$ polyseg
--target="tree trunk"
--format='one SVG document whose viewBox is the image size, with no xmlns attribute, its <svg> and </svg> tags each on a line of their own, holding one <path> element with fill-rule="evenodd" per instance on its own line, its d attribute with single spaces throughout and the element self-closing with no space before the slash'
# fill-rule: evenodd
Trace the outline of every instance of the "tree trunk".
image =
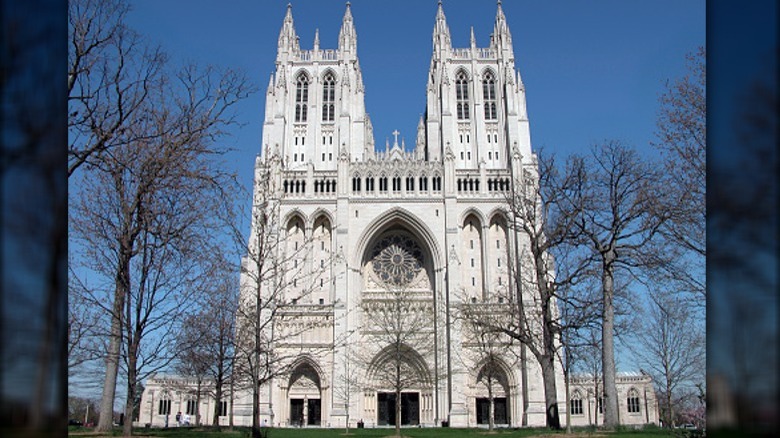
<svg viewBox="0 0 780 438">
<path fill-rule="evenodd" d="M 260 360 L 261 330 L 261 302 L 262 286 L 258 280 L 255 300 L 254 343 L 253 355 L 254 369 L 250 368 L 253 373 L 252 378 L 253 387 L 252 392 L 252 436 L 255 438 L 261 438 L 260 424 L 261 426 L 259 405 L 260 391 L 259 383 Z M 262 272 L 262 264 L 259 264 L 257 272 Z"/>
<path fill-rule="evenodd" d="M 602 359 L 604 391 L 604 427 L 609 430 L 614 430 L 618 424 L 618 405 L 616 385 L 616 373 L 614 351 L 614 340 L 613 336 L 614 326 L 614 268 L 612 264 L 615 255 L 608 251 L 603 260 L 604 265 L 602 281 L 603 289 L 602 347 Z"/>
<path fill-rule="evenodd" d="M 546 413 L 546 423 L 549 428 L 557 430 L 561 429 L 557 397 L 557 391 L 555 379 L 554 356 L 545 353 L 539 360 L 541 367 L 545 395 Z"/>
<path fill-rule="evenodd" d="M 668 381 L 665 395 L 667 406 L 667 424 L 669 428 L 673 427 L 674 421 L 674 413 L 672 403 L 672 398 L 671 385 Z"/>
<path fill-rule="evenodd" d="M 229 398 L 230 402 L 229 421 L 229 428 L 232 432 L 234 425 L 234 413 L 233 406 L 235 386 L 234 383 L 235 370 L 233 368 L 230 378 L 230 394 Z"/>
<path fill-rule="evenodd" d="M 572 434 L 571 423 L 571 410 L 570 387 L 570 382 L 569 380 L 570 376 L 568 370 L 569 366 L 567 363 L 567 369 L 564 373 L 565 396 L 566 410 L 566 434 Z"/>
<path fill-rule="evenodd" d="M 598 373 L 594 372 L 593 376 L 594 376 L 595 385 L 594 392 L 596 400 L 595 399 L 594 420 L 594 425 L 598 427 L 598 423 L 599 409 L 598 410 L 599 403 L 599 399 L 601 395 L 599 391 L 598 378 Z M 603 409 L 603 404 L 602 407 Z"/>
<path fill-rule="evenodd" d="M 201 390 L 202 382 L 200 378 L 198 378 L 197 390 L 196 394 L 195 417 L 195 424 L 196 426 L 200 426 L 200 410 L 201 394 Z"/>
<path fill-rule="evenodd" d="M 260 421 L 259 398 L 259 385 L 257 379 L 253 377 L 253 386 L 252 409 L 252 438 L 261 438 L 260 429 Z"/>
<path fill-rule="evenodd" d="M 553 285 L 547 281 L 549 273 L 544 257 L 547 253 L 536 250 L 534 255 L 536 276 L 540 294 L 540 304 L 542 308 L 542 351 L 538 352 L 537 358 L 542 369 L 542 375 L 545 394 L 546 422 L 547 427 L 556 430 L 561 429 L 558 405 L 555 370 L 554 366 L 556 353 L 555 336 L 554 328 L 559 323 L 552 311 L 554 296 Z"/>
<path fill-rule="evenodd" d="M 489 431 L 493 431 L 494 427 L 494 418 L 495 412 L 494 403 L 494 399 L 492 387 L 492 378 L 488 378 L 488 385 L 489 407 Z"/>
<path fill-rule="evenodd" d="M 120 251 L 119 271 L 116 279 L 114 300 L 111 317 L 111 326 L 109 338 L 109 344 L 106 357 L 106 370 L 101 401 L 99 419 L 96 432 L 108 432 L 112 430 L 113 424 L 113 412 L 122 337 L 122 319 L 127 291 L 129 290 L 129 264 L 130 260 L 129 251 L 123 247 Z"/>
<path fill-rule="evenodd" d="M 396 390 L 396 416 L 395 427 L 396 437 L 400 437 L 401 414 L 401 393 L 400 388 Z"/>
<path fill-rule="evenodd" d="M 215 383 L 215 404 L 212 423 L 212 426 L 219 426 L 219 417 L 222 399 L 223 395 L 222 390 L 222 377 L 218 377 Z"/>
<path fill-rule="evenodd" d="M 127 389 L 126 403 L 124 413 L 123 436 L 132 436 L 132 423 L 134 407 L 134 402 L 137 389 L 137 384 L 136 380 L 137 376 L 137 345 L 131 345 L 128 352 Z"/>
</svg>

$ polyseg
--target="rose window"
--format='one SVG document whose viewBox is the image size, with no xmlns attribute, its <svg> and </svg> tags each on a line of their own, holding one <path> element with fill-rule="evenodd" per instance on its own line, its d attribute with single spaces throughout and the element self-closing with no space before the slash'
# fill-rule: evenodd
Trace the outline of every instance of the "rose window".
<svg viewBox="0 0 780 438">
<path fill-rule="evenodd" d="M 404 286 L 410 283 L 422 269 L 423 261 L 423 252 L 414 239 L 402 234 L 391 234 L 382 238 L 376 245 L 372 254 L 372 264 L 374 273 L 382 283 L 398 286 Z"/>
</svg>

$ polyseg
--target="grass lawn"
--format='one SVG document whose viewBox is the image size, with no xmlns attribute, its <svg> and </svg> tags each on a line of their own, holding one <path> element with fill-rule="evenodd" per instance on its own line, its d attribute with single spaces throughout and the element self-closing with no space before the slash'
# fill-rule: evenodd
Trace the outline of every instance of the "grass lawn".
<svg viewBox="0 0 780 438">
<path fill-rule="evenodd" d="M 650 428 L 643 430 L 622 430 L 614 432 L 606 432 L 589 429 L 577 429 L 570 435 L 541 428 L 527 429 L 499 429 L 491 433 L 484 429 L 412 428 L 402 428 L 401 435 L 410 438 L 432 438 L 436 437 L 467 438 L 515 438 L 532 437 L 555 438 L 646 438 L 683 437 L 682 434 L 656 428 Z M 285 428 L 283 429 L 267 429 L 267 438 L 379 438 L 390 437 L 395 433 L 393 428 L 363 429 L 350 429 L 350 435 L 345 435 L 345 429 Z M 134 436 L 141 437 L 186 438 L 202 437 L 211 438 L 243 438 L 249 436 L 249 430 L 245 428 L 235 428 L 232 432 L 225 428 L 220 429 L 190 427 L 192 428 L 170 428 L 134 429 Z M 67 436 L 74 437 L 98 437 L 107 435 L 99 435 L 86 428 L 71 427 Z M 121 428 L 115 428 L 113 436 L 121 436 Z"/>
</svg>

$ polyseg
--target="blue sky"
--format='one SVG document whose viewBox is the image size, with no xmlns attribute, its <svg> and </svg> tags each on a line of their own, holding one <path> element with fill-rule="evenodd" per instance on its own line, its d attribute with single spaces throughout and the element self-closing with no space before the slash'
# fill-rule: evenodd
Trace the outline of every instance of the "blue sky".
<svg viewBox="0 0 780 438">
<path fill-rule="evenodd" d="M 502 5 L 512 33 L 517 67 L 526 86 L 532 145 L 559 154 L 582 151 L 595 142 L 615 138 L 645 149 L 653 137 L 658 98 L 666 79 L 679 77 L 685 73 L 685 54 L 705 43 L 705 0 L 628 1 L 624 0 L 581 1 L 507 0 Z M 265 90 L 274 66 L 277 40 L 288 1 L 234 0 L 226 3 L 213 0 L 166 1 L 136 0 L 128 19 L 129 25 L 163 47 L 177 63 L 191 62 L 243 69 L 260 90 L 237 108 L 238 118 L 245 125 L 232 131 L 226 142 L 237 150 L 228 160 L 248 189 L 251 185 L 253 158 L 260 150 Z M 352 0 L 351 6 L 358 37 L 358 52 L 366 90 L 366 107 L 372 119 L 377 146 L 382 146 L 396 128 L 413 145 L 419 116 L 424 112 L 426 79 L 431 55 L 431 41 L 437 5 L 437 0 Z M 292 0 L 295 27 L 304 50 L 312 48 L 315 29 L 319 29 L 321 48 L 335 48 L 346 2 L 326 0 Z M 454 47 L 468 47 L 472 25 L 479 47 L 487 46 L 497 12 L 495 0 L 445 0 L 443 4 Z"/>
</svg>

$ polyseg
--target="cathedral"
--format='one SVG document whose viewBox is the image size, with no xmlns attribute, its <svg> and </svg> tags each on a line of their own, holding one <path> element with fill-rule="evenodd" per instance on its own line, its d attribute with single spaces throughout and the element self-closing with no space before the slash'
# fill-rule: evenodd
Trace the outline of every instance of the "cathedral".
<svg viewBox="0 0 780 438">
<path fill-rule="evenodd" d="M 427 97 L 412 148 L 395 139 L 377 148 L 364 100 L 364 81 L 359 63 L 356 27 L 347 1 L 336 49 L 320 48 L 317 34 L 311 50 L 301 49 L 289 4 L 279 35 L 276 68 L 267 85 L 261 152 L 255 164 L 255 195 L 271 192 L 280 243 L 272 257 L 285 262 L 277 283 L 284 285 L 274 318 L 273 352 L 283 370 L 261 385 L 259 408 L 263 423 L 274 426 L 377 427 L 393 425 L 471 427 L 487 424 L 491 409 L 497 426 L 545 426 L 545 400 L 539 364 L 516 343 L 501 343 L 487 355 L 460 313 L 464 306 L 501 308 L 521 289 L 532 319 L 534 298 L 529 288 L 516 288 L 513 271 L 525 240 L 511 225 L 504 204 L 516 181 L 534 180 L 537 167 L 531 145 L 524 84 L 515 66 L 512 37 L 499 0 L 489 46 L 478 47 L 472 32 L 470 47 L 453 48 L 443 6 L 439 0 L 433 28 L 433 50 L 427 80 Z M 158 377 L 147 382 L 138 423 L 162 424 L 164 413 L 191 410 L 186 391 L 164 389 L 177 378 Z M 632 375 L 617 382 L 623 394 L 621 424 L 657 423 L 655 399 L 649 377 Z M 594 424 L 588 393 L 593 382 L 583 378 L 574 382 L 573 424 Z M 235 425 L 252 425 L 252 391 L 241 391 L 230 399 Z M 242 270 L 242 300 L 255 296 L 259 286 Z M 561 369 L 556 382 L 562 422 L 567 400 Z M 215 408 L 204 399 L 200 410 L 204 423 L 210 424 Z M 224 406 L 219 422 L 225 425 L 228 408 Z M 156 391 L 158 399 L 149 401 L 149 391 Z M 253 233 L 248 246 L 258 245 Z"/>
</svg>

